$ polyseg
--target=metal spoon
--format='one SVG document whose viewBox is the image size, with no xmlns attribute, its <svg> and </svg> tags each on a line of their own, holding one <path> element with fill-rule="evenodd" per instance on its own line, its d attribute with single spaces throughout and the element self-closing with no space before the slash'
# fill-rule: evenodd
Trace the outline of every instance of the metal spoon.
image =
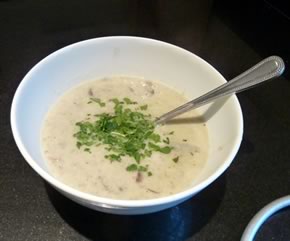
<svg viewBox="0 0 290 241">
<path fill-rule="evenodd" d="M 250 88 L 267 80 L 280 76 L 283 72 L 285 68 L 284 62 L 280 57 L 276 56 L 272 56 L 263 60 L 246 71 L 224 84 L 195 99 L 163 115 L 156 119 L 156 124 L 161 124 L 166 122 L 171 119 L 188 111 L 201 106 L 209 103 L 221 97 L 240 92 Z"/>
</svg>

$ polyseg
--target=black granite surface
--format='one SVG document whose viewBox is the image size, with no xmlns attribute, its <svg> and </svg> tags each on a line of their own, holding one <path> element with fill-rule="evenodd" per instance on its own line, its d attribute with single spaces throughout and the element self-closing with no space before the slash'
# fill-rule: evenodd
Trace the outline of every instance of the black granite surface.
<svg viewBox="0 0 290 241">
<path fill-rule="evenodd" d="M 288 71 L 280 78 L 259 87 L 238 95 L 244 114 L 244 138 L 238 154 L 229 169 L 209 187 L 185 203 L 164 211 L 153 214 L 136 216 L 120 216 L 105 214 L 87 209 L 74 203 L 61 195 L 48 185 L 28 166 L 16 147 L 11 132 L 9 115 L 11 102 L 16 88 L 27 71 L 40 60 L 55 50 L 77 41 L 95 37 L 114 35 L 131 35 L 155 38 L 178 45 L 197 54 L 209 62 L 228 79 L 233 77 L 265 57 L 274 54 L 280 55 L 286 62 L 286 68 L 289 68 L 289 9 L 283 1 L 252 1 L 248 5 L 247 1 L 209 0 L 184 1 L 146 0 L 112 0 L 108 1 L 94 0 L 50 0 L 0 0 L 0 195 L 0 241 L 34 241 L 38 240 L 73 241 L 95 240 L 100 241 L 141 241 L 145 240 L 160 241 L 232 241 L 239 240 L 247 224 L 256 212 L 270 202 L 290 193 L 290 84 Z M 283 241 L 290 241 L 290 208 L 281 211 L 269 219 L 257 235 L 256 241 L 278 240 Z"/>
</svg>

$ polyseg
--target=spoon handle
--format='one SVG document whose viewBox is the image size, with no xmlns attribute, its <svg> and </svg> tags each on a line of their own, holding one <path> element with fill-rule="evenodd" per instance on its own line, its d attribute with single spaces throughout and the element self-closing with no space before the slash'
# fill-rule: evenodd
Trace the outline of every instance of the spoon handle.
<svg viewBox="0 0 290 241">
<path fill-rule="evenodd" d="M 272 56 L 263 60 L 246 71 L 222 85 L 195 99 L 163 115 L 156 120 L 156 124 L 161 124 L 175 117 L 188 111 L 206 104 L 210 103 L 218 98 L 243 91 L 252 87 L 265 81 L 279 76 L 283 73 L 285 66 L 283 61 L 280 57 L 276 56 Z"/>
</svg>

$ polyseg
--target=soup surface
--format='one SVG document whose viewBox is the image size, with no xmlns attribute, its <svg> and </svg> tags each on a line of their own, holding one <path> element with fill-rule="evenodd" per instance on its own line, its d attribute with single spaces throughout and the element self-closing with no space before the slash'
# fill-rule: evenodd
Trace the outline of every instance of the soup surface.
<svg viewBox="0 0 290 241">
<path fill-rule="evenodd" d="M 206 126 L 199 117 L 198 112 L 192 111 L 164 125 L 156 126 L 152 135 L 144 142 L 141 156 L 122 154 L 112 152 L 112 147 L 104 142 L 109 140 L 101 141 L 97 137 L 90 143 L 84 142 L 83 135 L 91 135 L 95 127 L 89 130 L 83 129 L 87 125 L 93 126 L 102 116 L 116 116 L 116 102 L 121 103 L 124 110 L 129 109 L 137 113 L 143 113 L 144 118 L 153 120 L 157 117 L 188 101 L 183 95 L 160 83 L 132 77 L 112 77 L 86 82 L 66 92 L 49 111 L 44 121 L 41 137 L 44 158 L 46 159 L 50 172 L 59 180 L 75 189 L 95 195 L 108 198 L 135 200 L 156 198 L 177 193 L 184 190 L 193 185 L 206 162 L 208 151 L 208 136 Z M 124 138 L 117 130 L 110 133 L 118 138 Z"/>
</svg>

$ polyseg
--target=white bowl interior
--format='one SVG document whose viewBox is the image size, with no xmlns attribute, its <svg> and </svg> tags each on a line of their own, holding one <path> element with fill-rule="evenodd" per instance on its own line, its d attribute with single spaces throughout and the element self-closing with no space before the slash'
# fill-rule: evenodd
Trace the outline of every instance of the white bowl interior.
<svg viewBox="0 0 290 241">
<path fill-rule="evenodd" d="M 138 76 L 153 80 L 158 80 L 186 94 L 188 98 L 192 99 L 225 82 L 224 78 L 213 68 L 199 57 L 180 48 L 158 41 L 140 38 L 128 37 L 110 37 L 84 41 L 64 48 L 52 54 L 40 62 L 25 76 L 16 93 L 12 106 L 11 116 L 13 133 L 18 146 L 30 165 L 37 171 L 48 172 L 45 162 L 41 153 L 40 134 L 43 120 L 51 105 L 67 90 L 83 81 L 114 75 Z M 207 118 L 211 116 L 207 121 L 207 125 L 209 133 L 209 157 L 205 168 L 195 185 L 203 183 L 203 187 L 207 185 L 222 173 L 231 162 L 238 149 L 242 136 L 243 127 L 242 116 L 239 104 L 235 96 L 231 97 L 201 108 L 201 112 Z"/>
</svg>

